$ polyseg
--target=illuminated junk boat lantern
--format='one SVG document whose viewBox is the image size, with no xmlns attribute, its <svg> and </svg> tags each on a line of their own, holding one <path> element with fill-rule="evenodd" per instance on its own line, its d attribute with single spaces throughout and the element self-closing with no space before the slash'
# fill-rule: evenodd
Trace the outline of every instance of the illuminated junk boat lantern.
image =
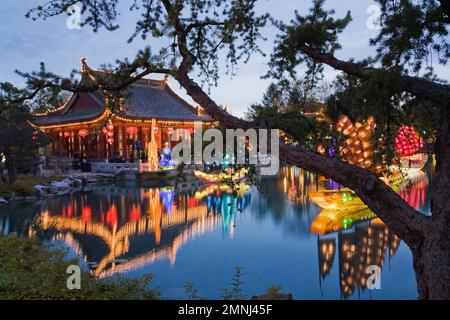
<svg viewBox="0 0 450 320">
<path fill-rule="evenodd" d="M 321 234 L 331 232 L 350 227 L 355 221 L 371 219 L 376 217 L 374 213 L 370 211 L 364 203 L 353 191 L 348 188 L 343 188 L 332 190 L 324 190 L 308 193 L 311 200 L 323 209 L 312 223 L 310 231 Z M 382 176 L 382 167 L 374 165 L 372 159 L 373 151 L 371 139 L 375 128 L 375 122 L 373 117 L 369 117 L 366 121 L 354 123 L 346 116 L 340 116 L 337 122 L 337 130 L 343 134 L 346 139 L 340 148 L 339 152 L 343 160 L 356 166 L 370 170 L 376 174 L 395 190 L 399 187 L 399 181 L 395 181 L 396 176 L 401 176 L 401 172 L 394 172 L 389 179 Z"/>
<path fill-rule="evenodd" d="M 399 154 L 400 158 L 400 169 L 403 171 L 408 171 L 421 170 L 427 162 L 428 158 L 426 154 L 418 152 L 424 145 L 423 139 L 416 131 L 412 125 L 402 125 L 399 129 L 397 135 L 395 139 L 395 151 Z"/>
</svg>

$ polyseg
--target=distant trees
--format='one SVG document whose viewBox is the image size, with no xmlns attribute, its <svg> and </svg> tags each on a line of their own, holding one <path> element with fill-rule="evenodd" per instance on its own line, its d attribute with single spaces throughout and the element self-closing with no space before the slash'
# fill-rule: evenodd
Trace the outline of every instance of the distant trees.
<svg viewBox="0 0 450 320">
<path fill-rule="evenodd" d="M 0 175 L 3 182 L 13 183 L 21 173 L 34 173 L 39 163 L 38 148 L 47 144 L 48 140 L 42 132 L 36 130 L 30 123 L 31 115 L 29 106 L 22 102 L 12 103 L 6 98 L 11 98 L 18 91 L 12 86 L 3 84 L 0 90 Z M 7 172 L 7 178 L 3 173 L 6 168 Z"/>
<path fill-rule="evenodd" d="M 318 88 L 310 88 L 308 84 L 302 80 L 294 80 L 292 81 L 284 80 L 277 83 L 271 83 L 266 90 L 263 95 L 261 103 L 251 105 L 245 114 L 246 119 L 263 127 L 278 129 L 282 129 L 284 136 L 284 140 L 300 146 L 309 148 L 314 150 L 326 140 L 325 136 L 329 135 L 329 121 L 325 120 L 326 104 L 317 98 L 324 95 L 325 85 Z"/>
</svg>

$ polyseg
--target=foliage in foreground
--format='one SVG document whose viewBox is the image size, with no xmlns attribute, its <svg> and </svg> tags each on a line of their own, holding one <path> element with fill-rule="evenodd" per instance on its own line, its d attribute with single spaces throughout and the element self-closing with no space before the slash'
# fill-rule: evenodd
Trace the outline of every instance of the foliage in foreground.
<svg viewBox="0 0 450 320">
<path fill-rule="evenodd" d="M 236 267 L 230 283 L 229 287 L 223 289 L 220 296 L 222 300 L 244 300 L 248 298 L 244 294 L 242 287 L 244 283 L 242 280 L 243 275 L 245 274 L 243 271 L 244 267 Z M 264 300 L 274 300 L 278 299 L 280 295 L 282 295 L 282 285 L 273 285 L 267 289 L 260 297 Z M 199 294 L 193 282 L 189 280 L 185 284 L 184 286 L 187 297 L 191 300 L 200 300 L 204 299 Z"/>
<path fill-rule="evenodd" d="M 78 264 L 78 259 L 66 260 L 66 250 L 48 246 L 34 239 L 30 239 L 10 235 L 0 237 L 0 299 L 92 299 L 96 300 L 133 299 L 160 299 L 159 291 L 148 287 L 152 280 L 152 276 L 146 275 L 139 279 L 125 279 L 120 277 L 109 279 L 95 279 L 88 271 L 81 271 L 81 289 L 68 290 L 67 285 L 67 278 L 71 275 L 66 272 L 69 265 Z"/>
<path fill-rule="evenodd" d="M 67 280 L 71 274 L 66 273 L 69 265 L 78 265 L 79 261 L 75 259 L 68 259 L 66 250 L 45 244 L 34 238 L 27 238 L 13 234 L 5 236 L 0 236 L 0 300 L 62 300 L 149 300 L 161 299 L 159 289 L 149 287 L 153 279 L 153 275 L 145 275 L 138 279 L 127 279 L 119 277 L 104 279 L 96 278 L 86 271 L 81 271 L 81 288 L 71 290 L 67 289 Z M 222 290 L 221 296 L 222 300 L 241 300 L 246 299 L 242 289 L 243 282 L 241 277 L 244 275 L 242 267 L 236 267 L 229 287 Z M 188 299 L 195 300 L 205 299 L 199 295 L 192 281 L 187 281 L 184 285 Z M 265 300 L 274 300 L 281 292 L 281 286 L 276 285 L 268 288 L 262 296 Z"/>
</svg>

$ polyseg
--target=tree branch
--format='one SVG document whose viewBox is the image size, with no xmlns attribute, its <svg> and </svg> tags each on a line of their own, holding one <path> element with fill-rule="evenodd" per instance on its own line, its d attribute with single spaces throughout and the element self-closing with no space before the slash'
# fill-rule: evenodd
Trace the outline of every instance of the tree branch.
<svg viewBox="0 0 450 320">
<path fill-rule="evenodd" d="M 420 238 L 430 219 L 414 209 L 373 173 L 367 170 L 349 164 L 338 159 L 318 154 L 306 149 L 299 149 L 287 144 L 280 143 L 280 160 L 334 180 L 352 189 L 364 202 L 372 210 L 398 235 L 410 245 L 414 245 Z M 178 71 L 175 77 L 186 90 L 189 95 L 206 110 L 208 114 L 228 128 L 241 128 L 245 130 L 251 128 L 257 128 L 256 125 L 230 115 L 221 109 L 188 75 Z"/>
<path fill-rule="evenodd" d="M 340 70 L 348 74 L 367 81 L 377 74 L 383 74 L 387 72 L 383 70 L 375 68 L 364 68 L 357 64 L 340 60 L 330 54 L 320 52 L 303 43 L 299 43 L 296 48 L 316 61 L 317 61 L 327 64 L 335 69 Z M 403 89 L 421 98 L 441 104 L 443 103 L 447 105 L 450 100 L 450 86 L 436 83 L 432 81 L 422 78 L 403 75 L 399 77 L 403 83 Z"/>
</svg>

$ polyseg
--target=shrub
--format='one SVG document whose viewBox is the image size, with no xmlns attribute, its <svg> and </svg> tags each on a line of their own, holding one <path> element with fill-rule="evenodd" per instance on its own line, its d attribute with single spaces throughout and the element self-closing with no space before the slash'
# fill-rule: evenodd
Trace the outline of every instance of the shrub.
<svg viewBox="0 0 450 320">
<path fill-rule="evenodd" d="M 66 259 L 67 251 L 46 245 L 34 239 L 29 239 L 12 235 L 0 237 L 0 299 L 93 299 L 97 300 L 134 299 L 160 299 L 159 290 L 148 288 L 153 276 L 147 275 L 139 279 L 127 279 L 119 277 L 107 279 L 98 279 L 94 277 L 87 271 L 81 271 L 81 289 L 68 290 L 67 285 L 67 279 L 70 275 L 66 272 L 69 265 L 78 264 L 78 259 Z"/>
</svg>

